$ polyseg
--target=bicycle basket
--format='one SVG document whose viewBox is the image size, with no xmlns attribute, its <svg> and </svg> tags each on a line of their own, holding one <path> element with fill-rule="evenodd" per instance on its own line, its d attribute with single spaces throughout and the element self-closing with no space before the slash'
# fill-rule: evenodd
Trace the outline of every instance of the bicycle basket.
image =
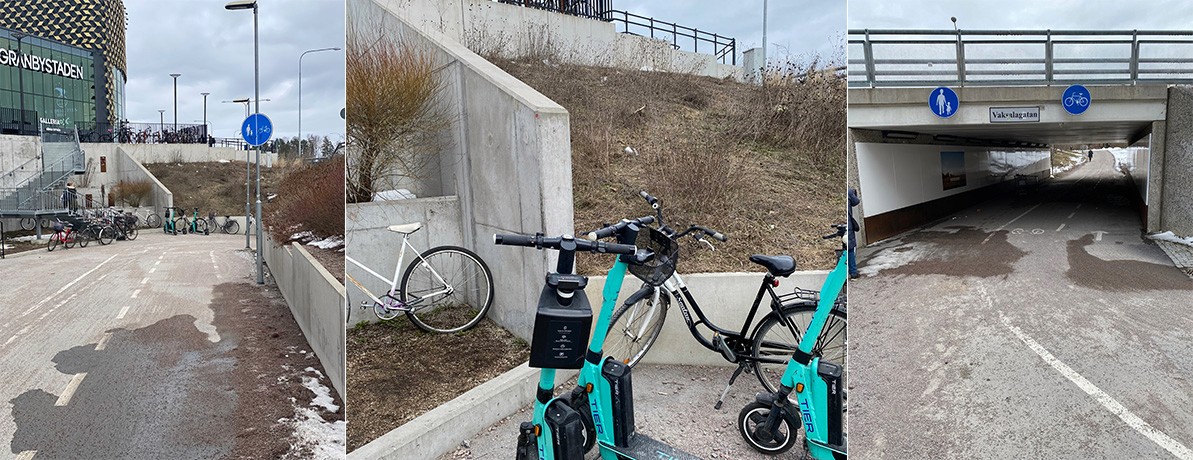
<svg viewBox="0 0 1193 460">
<path fill-rule="evenodd" d="M 64 231 L 65 227 L 64 223 L 60 222 L 55 222 L 52 227 L 53 231 L 56 232 L 60 232 Z"/>
<path fill-rule="evenodd" d="M 645 227 L 639 233 L 636 242 L 637 249 L 647 249 L 654 252 L 654 258 L 642 264 L 631 264 L 628 269 L 632 274 L 651 286 L 661 286 L 675 271 L 679 256 L 679 245 L 665 234 L 653 227 Z"/>
</svg>

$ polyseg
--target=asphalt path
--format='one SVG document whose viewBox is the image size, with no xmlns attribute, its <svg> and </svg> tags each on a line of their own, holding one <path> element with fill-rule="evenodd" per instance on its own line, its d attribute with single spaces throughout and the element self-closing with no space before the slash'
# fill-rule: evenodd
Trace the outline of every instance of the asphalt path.
<svg viewBox="0 0 1193 460">
<path fill-rule="evenodd" d="M 234 344 L 220 339 L 210 306 L 216 285 L 233 281 L 251 282 L 251 257 L 237 236 L 171 236 L 145 229 L 137 240 L 47 252 L 43 250 L 0 261 L 0 277 L 6 288 L 0 291 L 0 424 L 0 437 L 15 458 L 222 458 L 230 454 L 236 433 L 227 429 L 227 415 L 234 409 L 237 396 L 226 377 L 236 363 L 225 355 Z"/>
<path fill-rule="evenodd" d="M 1193 282 L 1173 265 L 1161 249 L 1143 239 L 1131 185 L 1108 152 L 1098 151 L 1092 161 L 1034 189 L 976 204 L 941 221 L 863 250 L 860 262 L 863 277 L 850 285 L 850 452 L 852 458 L 1131 459 L 1193 459 Z"/>
</svg>

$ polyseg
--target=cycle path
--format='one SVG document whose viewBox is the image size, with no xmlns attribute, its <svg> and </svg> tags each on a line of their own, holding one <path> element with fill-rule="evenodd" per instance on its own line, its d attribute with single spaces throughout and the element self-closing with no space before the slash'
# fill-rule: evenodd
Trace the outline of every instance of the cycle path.
<svg viewBox="0 0 1193 460">
<path fill-rule="evenodd" d="M 229 313 L 215 305 L 235 304 L 234 285 L 252 285 L 252 254 L 243 250 L 243 239 L 233 236 L 171 236 L 146 229 L 137 240 L 32 254 L 0 262 L 0 277 L 9 288 L 0 293 L 0 364 L 0 439 L 17 458 L 224 458 L 237 454 L 237 421 L 241 405 L 257 398 L 238 387 L 236 374 L 248 370 L 233 356 L 241 337 L 223 340 L 220 331 L 233 331 Z M 272 452 L 257 452 L 244 458 L 274 458 Z M 242 312 L 258 306 L 241 299 Z"/>
<path fill-rule="evenodd" d="M 1025 197 L 1014 194 L 972 206 L 941 221 L 861 251 L 862 278 L 851 284 L 850 400 L 851 452 L 854 458 L 1028 458 L 1083 459 L 1124 458 L 1193 459 L 1193 343 L 1193 281 L 1176 268 L 1161 249 L 1143 239 L 1130 183 L 1119 171 L 1110 152 L 1098 151 L 1092 160 Z"/>
</svg>

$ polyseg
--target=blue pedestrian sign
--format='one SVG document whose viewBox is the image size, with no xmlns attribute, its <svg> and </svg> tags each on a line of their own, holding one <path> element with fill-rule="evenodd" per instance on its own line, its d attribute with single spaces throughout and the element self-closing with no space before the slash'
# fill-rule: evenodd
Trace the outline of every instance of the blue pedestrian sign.
<svg viewBox="0 0 1193 460">
<path fill-rule="evenodd" d="M 242 124 L 241 133 L 244 140 L 251 146 L 255 147 L 264 144 L 271 138 L 273 129 L 271 120 L 262 113 L 253 114 L 246 118 Z"/>
<path fill-rule="evenodd" d="M 959 99 L 956 93 L 948 87 L 938 87 L 932 91 L 929 97 L 928 104 L 930 108 L 936 116 L 943 118 L 948 118 L 955 114 L 959 107 Z"/>
<path fill-rule="evenodd" d="M 1091 95 L 1089 91 L 1082 85 L 1075 84 L 1068 87 L 1062 95 L 1061 101 L 1064 108 L 1067 112 L 1073 115 L 1080 115 L 1088 109 L 1092 102 Z"/>
</svg>

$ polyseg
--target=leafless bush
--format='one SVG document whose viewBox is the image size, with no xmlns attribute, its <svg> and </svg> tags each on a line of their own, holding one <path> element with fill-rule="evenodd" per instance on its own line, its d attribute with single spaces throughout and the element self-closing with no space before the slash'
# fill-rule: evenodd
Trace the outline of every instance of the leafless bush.
<svg viewBox="0 0 1193 460">
<path fill-rule="evenodd" d="M 347 35 L 346 78 L 347 130 L 348 136 L 346 187 L 349 202 L 370 201 L 378 186 L 395 178 L 421 179 L 427 176 L 444 146 L 441 133 L 451 125 L 452 116 L 446 105 L 437 102 L 437 97 L 444 91 L 445 85 L 431 51 L 406 40 L 377 24 L 349 22 Z"/>
<path fill-rule="evenodd" d="M 344 163 L 335 160 L 322 162 L 312 166 L 293 167 L 281 180 L 278 187 L 280 192 L 264 211 L 263 221 L 269 224 L 268 230 L 274 241 L 285 242 L 290 240 L 290 236 L 298 232 L 309 231 L 319 238 L 343 235 L 344 230 Z"/>
<path fill-rule="evenodd" d="M 146 180 L 138 181 L 129 181 L 121 180 L 111 189 L 111 197 L 117 201 L 133 207 L 138 207 L 152 192 L 152 186 L 151 182 Z"/>
</svg>

